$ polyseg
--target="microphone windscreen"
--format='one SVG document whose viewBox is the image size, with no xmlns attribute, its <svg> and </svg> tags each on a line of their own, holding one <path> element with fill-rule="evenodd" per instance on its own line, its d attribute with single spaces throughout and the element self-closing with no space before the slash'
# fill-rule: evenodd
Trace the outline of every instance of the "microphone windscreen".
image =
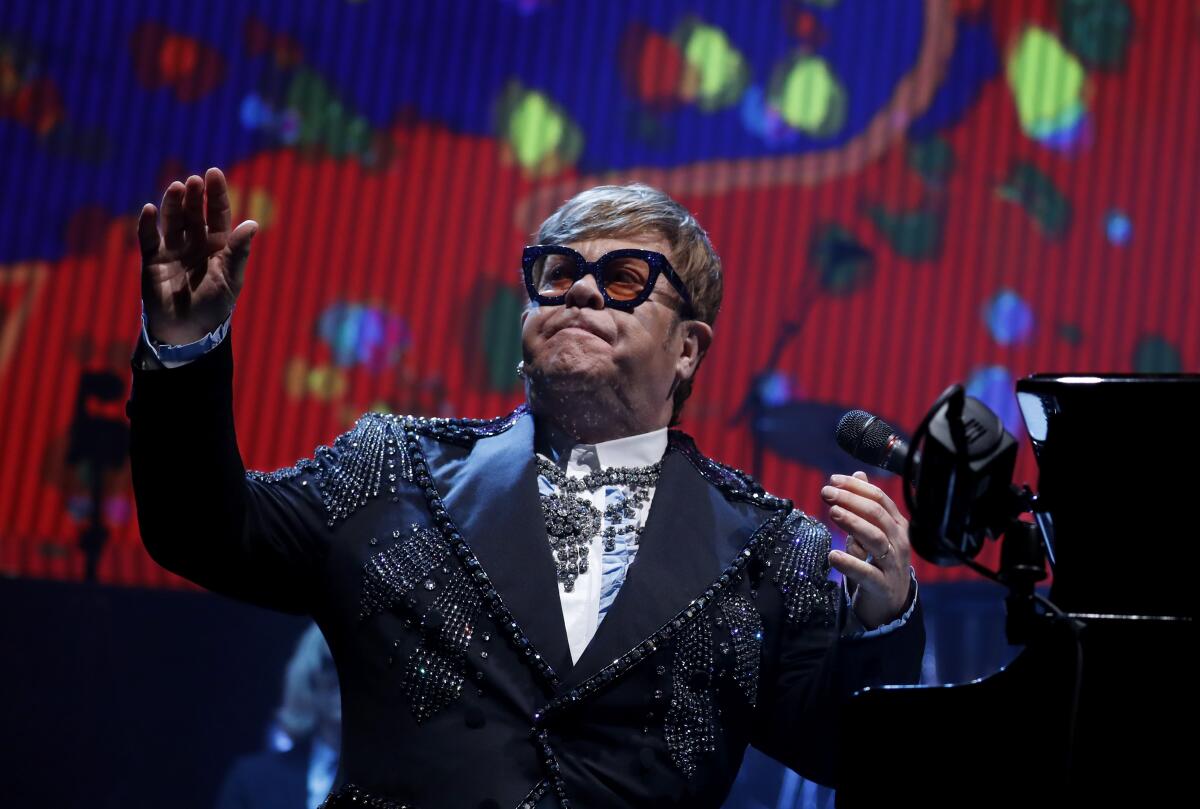
<svg viewBox="0 0 1200 809">
<path fill-rule="evenodd" d="M 836 429 L 836 439 L 839 446 L 855 458 L 873 466 L 881 466 L 885 461 L 890 440 L 896 432 L 891 425 L 866 411 L 853 410 L 847 412 L 840 420 Z"/>
</svg>

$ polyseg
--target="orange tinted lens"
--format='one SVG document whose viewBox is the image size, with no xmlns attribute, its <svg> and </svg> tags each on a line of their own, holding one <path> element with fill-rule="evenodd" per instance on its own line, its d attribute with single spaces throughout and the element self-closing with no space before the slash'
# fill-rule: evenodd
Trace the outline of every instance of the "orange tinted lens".
<svg viewBox="0 0 1200 809">
<path fill-rule="evenodd" d="M 632 300 L 643 292 L 650 274 L 649 263 L 642 259 L 633 257 L 623 257 L 607 261 L 603 268 L 603 273 L 605 288 L 609 297 L 615 300 Z"/>
<path fill-rule="evenodd" d="M 565 294 L 570 288 L 578 277 L 578 270 L 577 263 L 572 256 L 551 254 L 540 257 L 534 264 L 534 276 L 537 280 L 537 289 L 539 294 L 550 296 Z"/>
</svg>

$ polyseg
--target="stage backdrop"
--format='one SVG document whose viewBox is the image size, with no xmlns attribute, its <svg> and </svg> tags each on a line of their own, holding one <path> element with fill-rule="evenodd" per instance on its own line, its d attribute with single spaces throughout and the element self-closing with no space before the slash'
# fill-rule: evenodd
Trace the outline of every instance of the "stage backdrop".
<svg viewBox="0 0 1200 809">
<path fill-rule="evenodd" d="M 369 409 L 429 415 L 497 416 L 522 400 L 518 379 L 519 252 L 540 219 L 574 191 L 602 182 L 640 180 L 663 187 L 696 213 L 725 261 L 727 297 L 683 425 L 709 454 L 758 474 L 768 488 L 823 517 L 818 491 L 825 474 L 855 468 L 834 446 L 832 427 L 845 408 L 864 407 L 910 430 L 945 386 L 964 381 L 1025 442 L 1013 394 L 1014 379 L 1035 371 L 1196 371 L 1200 365 L 1197 197 L 1200 186 L 1200 4 L 1192 1 L 766 0 L 762 2 L 557 2 L 553 0 L 93 2 L 9 1 L 0 8 L 0 508 L 0 575 L 60 579 L 83 577 L 85 547 L 99 560 L 98 580 L 110 584 L 187 586 L 154 566 L 140 547 L 130 488 L 124 411 L 139 313 L 135 214 L 171 181 L 218 164 L 232 180 L 236 215 L 262 224 L 234 324 L 239 442 L 248 468 L 271 470 L 312 453 Z M 918 564 L 925 583 L 963 575 Z M 1034 483 L 1037 474 L 1025 447 L 1019 477 Z"/>
</svg>

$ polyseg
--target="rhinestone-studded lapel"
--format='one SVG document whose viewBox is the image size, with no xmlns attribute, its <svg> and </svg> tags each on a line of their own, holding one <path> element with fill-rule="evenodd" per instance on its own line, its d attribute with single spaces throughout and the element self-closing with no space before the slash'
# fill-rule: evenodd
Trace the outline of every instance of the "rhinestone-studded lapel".
<svg viewBox="0 0 1200 809">
<path fill-rule="evenodd" d="M 505 432 L 478 440 L 462 462 L 435 469 L 434 476 L 449 513 L 535 650 L 561 675 L 572 667 L 557 587 L 556 571 L 551 555 L 538 493 L 532 417 L 525 413 Z"/>
<path fill-rule="evenodd" d="M 572 689 L 654 633 L 716 580 L 744 547 L 752 533 L 772 514 L 747 503 L 730 502 L 720 489 L 708 482 L 682 452 L 674 447 L 667 452 L 636 559 L 607 616 L 571 672 L 564 679 L 561 689 Z"/>
</svg>

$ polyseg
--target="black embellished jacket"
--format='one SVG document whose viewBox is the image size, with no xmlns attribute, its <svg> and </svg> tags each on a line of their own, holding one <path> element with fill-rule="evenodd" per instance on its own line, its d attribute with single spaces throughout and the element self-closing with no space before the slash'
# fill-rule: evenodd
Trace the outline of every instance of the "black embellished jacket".
<svg viewBox="0 0 1200 809">
<path fill-rule="evenodd" d="M 637 558 L 605 619 L 577 663 L 572 665 L 537 487 L 532 417 L 522 408 L 495 420 L 430 420 L 371 413 L 311 458 L 273 473 L 245 472 L 232 424 L 232 343 L 229 339 L 189 366 L 151 371 L 136 353 L 130 403 L 132 468 L 140 528 L 147 549 L 160 564 L 211 590 L 271 608 L 312 615 L 325 633 L 338 668 L 343 698 L 342 762 L 331 804 L 442 809 L 489 807 L 720 807 L 750 743 L 815 781 L 835 784 L 838 706 L 859 687 L 918 680 L 924 637 L 919 605 L 904 626 L 876 638 L 843 638 L 840 592 L 827 580 L 828 530 L 743 474 L 704 457 L 685 434 L 672 432 Z"/>
</svg>

